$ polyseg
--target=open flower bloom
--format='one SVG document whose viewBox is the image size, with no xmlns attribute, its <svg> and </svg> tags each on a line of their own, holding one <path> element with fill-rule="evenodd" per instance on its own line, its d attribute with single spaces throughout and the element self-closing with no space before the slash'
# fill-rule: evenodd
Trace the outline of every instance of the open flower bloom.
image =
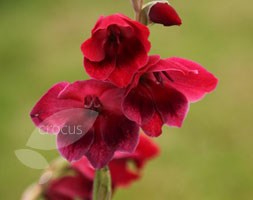
<svg viewBox="0 0 253 200">
<path fill-rule="evenodd" d="M 217 84 L 217 79 L 210 73 L 198 64 L 188 60 L 180 58 L 170 58 L 163 60 L 158 56 L 150 56 L 148 64 L 136 75 L 123 102 L 123 111 L 128 118 L 137 122 L 142 128 L 147 135 L 154 136 L 159 136 L 161 133 L 161 128 L 163 124 L 180 127 L 187 113 L 189 105 L 189 102 L 194 102 L 200 100 L 205 94 L 214 90 Z"/>
<path fill-rule="evenodd" d="M 149 32 L 148 28 L 140 23 L 120 14 L 116 14 L 105 17 L 101 16 L 92 31 L 92 36 L 82 44 L 81 49 L 84 56 L 84 66 L 88 74 L 92 77 L 99 80 L 107 80 L 113 83 L 119 87 L 124 87 L 128 85 L 133 77 L 134 73 L 146 63 L 148 58 L 147 54 L 150 49 L 150 44 L 148 40 Z"/>
<path fill-rule="evenodd" d="M 90 200 L 92 196 L 92 190 L 93 182 L 95 171 L 92 167 L 87 159 L 84 156 L 82 159 L 76 162 L 72 163 L 72 167 L 71 169 L 76 173 L 73 175 L 64 176 L 51 182 L 48 186 L 44 192 L 44 196 L 45 196 L 47 200 L 72 200 L 78 198 L 84 200 Z M 140 177 L 141 169 L 145 166 L 146 162 L 152 159 L 158 155 L 159 151 L 158 147 L 150 140 L 146 136 L 141 135 L 139 143 L 135 152 L 131 154 L 129 153 L 123 154 L 119 152 L 109 164 L 110 171 L 112 178 L 112 187 L 114 192 L 116 188 L 123 186 L 129 186 L 132 182 L 137 181 Z M 133 164 L 136 168 L 135 172 L 129 166 L 129 162 Z"/>
<path fill-rule="evenodd" d="M 141 169 L 143 169 L 148 161 L 158 156 L 159 152 L 159 147 L 148 138 L 145 135 L 141 134 L 140 137 L 139 143 L 134 153 L 126 153 L 118 152 L 114 155 L 114 159 L 109 163 L 109 167 L 111 172 L 112 179 L 112 183 L 113 187 L 122 186 L 127 186 L 133 182 L 134 181 L 140 178 L 141 174 Z M 133 164 L 133 167 L 135 167 L 135 170 L 131 169 L 129 165 L 129 164 Z"/>
<path fill-rule="evenodd" d="M 174 8 L 165 0 L 161 0 L 163 1 L 152 1 L 144 6 L 142 16 L 145 24 L 151 23 L 155 23 L 162 24 L 165 26 L 181 25 L 183 23 L 182 22 L 178 14 Z"/>
<path fill-rule="evenodd" d="M 52 132 L 57 134 L 57 139 L 58 149 L 64 158 L 70 161 L 75 161 L 79 159 L 85 155 L 95 168 L 100 168 L 106 165 L 112 158 L 115 151 L 132 152 L 135 150 L 138 141 L 139 133 L 138 135 L 139 128 L 137 124 L 124 116 L 121 107 L 123 95 L 123 91 L 109 83 L 93 80 L 79 81 L 71 84 L 66 82 L 62 82 L 55 85 L 42 97 L 32 110 L 31 115 L 32 119 L 37 126 L 47 132 Z"/>
</svg>

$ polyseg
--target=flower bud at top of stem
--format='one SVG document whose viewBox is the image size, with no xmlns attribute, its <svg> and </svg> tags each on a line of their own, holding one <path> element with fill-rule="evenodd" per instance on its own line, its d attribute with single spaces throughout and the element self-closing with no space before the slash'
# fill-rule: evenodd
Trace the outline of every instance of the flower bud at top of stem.
<svg viewBox="0 0 253 200">
<path fill-rule="evenodd" d="M 156 23 L 161 24 L 165 26 L 181 25 L 182 22 L 178 14 L 174 8 L 170 5 L 168 1 L 164 0 L 159 0 L 161 1 L 152 1 L 144 5 L 140 14 L 140 22 L 144 24 L 144 25 L 148 25 L 152 23 Z"/>
</svg>

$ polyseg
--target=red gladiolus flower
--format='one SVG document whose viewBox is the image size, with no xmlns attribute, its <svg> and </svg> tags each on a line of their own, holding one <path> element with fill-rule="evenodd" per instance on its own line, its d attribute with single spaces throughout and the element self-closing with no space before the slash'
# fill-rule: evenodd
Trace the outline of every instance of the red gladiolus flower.
<svg viewBox="0 0 253 200">
<path fill-rule="evenodd" d="M 128 153 L 116 152 L 116 153 L 113 160 L 109 163 L 109 167 L 111 172 L 112 179 L 112 183 L 113 187 L 123 186 L 127 186 L 133 182 L 134 181 L 140 178 L 141 174 L 140 175 L 141 171 L 148 161 L 158 156 L 159 152 L 159 150 L 158 146 L 145 136 L 141 134 L 139 143 L 134 153 Z M 129 162 L 133 164 L 136 169 L 135 171 L 131 170 L 129 167 Z"/>
<path fill-rule="evenodd" d="M 93 80 L 86 81 L 78 81 L 72 84 L 64 82 L 59 83 L 52 87 L 39 101 L 33 109 L 31 113 L 32 120 L 40 128 L 48 132 L 57 133 L 57 139 L 58 149 L 64 158 L 70 161 L 74 161 L 79 160 L 84 154 L 95 168 L 100 168 L 106 165 L 112 158 L 115 151 L 120 151 L 133 152 L 137 146 L 139 128 L 135 122 L 129 120 L 123 115 L 121 107 L 123 95 L 123 91 L 109 83 Z"/>
<path fill-rule="evenodd" d="M 73 199 L 91 200 L 92 198 L 92 192 L 93 180 L 88 176 L 87 176 L 76 170 L 74 175 L 72 176 L 66 176 L 59 179 L 53 180 L 49 185 L 44 192 L 43 197 L 47 200 L 75 200 Z M 92 174 L 94 173 L 92 170 Z"/>
<path fill-rule="evenodd" d="M 157 1 L 159 2 L 154 2 L 150 7 L 148 15 L 151 22 L 162 24 L 165 26 L 181 25 L 182 23 L 182 22 L 179 16 L 174 8 L 166 1 Z"/>
<path fill-rule="evenodd" d="M 158 147 L 150 140 L 146 136 L 141 135 L 139 143 L 135 152 L 131 154 L 126 154 L 118 153 L 113 160 L 109 164 L 110 171 L 112 178 L 112 187 L 114 192 L 118 187 L 128 186 L 132 183 L 140 178 L 141 169 L 145 166 L 146 162 L 150 160 L 158 155 L 159 151 Z M 65 176 L 55 180 L 50 183 L 44 194 L 47 200 L 71 200 L 77 198 L 88 200 L 92 200 L 92 190 L 93 182 L 95 171 L 92 167 L 87 159 L 84 156 L 82 159 L 72 164 L 72 169 L 76 173 L 72 176 Z M 135 172 L 129 168 L 129 162 L 133 163 L 136 168 Z"/>
<path fill-rule="evenodd" d="M 81 47 L 84 57 L 84 65 L 87 72 L 93 78 L 101 80 L 107 80 L 113 83 L 119 87 L 124 87 L 129 84 L 135 72 L 147 63 L 148 56 L 147 54 L 150 49 L 150 44 L 148 40 L 149 32 L 148 28 L 138 22 L 134 21 L 127 17 L 120 14 L 116 14 L 105 17 L 100 17 L 100 18 L 93 29 L 91 38 L 84 42 Z"/>
<path fill-rule="evenodd" d="M 142 128 L 147 135 L 154 136 L 158 136 L 162 133 L 161 128 L 163 124 L 180 127 L 182 124 L 188 110 L 188 102 L 193 102 L 201 99 L 205 94 L 214 90 L 217 84 L 217 79 L 210 73 L 198 64 L 191 61 L 179 58 L 171 58 L 163 60 L 160 60 L 159 56 L 151 56 L 147 65 L 136 76 L 123 102 L 123 111 L 128 118 L 137 122 Z"/>
</svg>

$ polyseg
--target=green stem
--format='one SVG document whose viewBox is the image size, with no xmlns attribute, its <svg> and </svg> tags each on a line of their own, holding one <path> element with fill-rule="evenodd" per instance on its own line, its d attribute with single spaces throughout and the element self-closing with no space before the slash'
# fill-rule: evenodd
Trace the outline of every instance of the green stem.
<svg viewBox="0 0 253 200">
<path fill-rule="evenodd" d="M 96 169 L 95 177 L 93 185 L 93 200 L 111 200 L 112 191 L 111 182 L 111 177 L 110 172 L 108 166 L 105 167 L 101 169 L 97 170 Z"/>
<path fill-rule="evenodd" d="M 36 200 L 41 199 L 43 191 L 43 189 L 41 185 L 37 184 L 34 184 L 27 189 L 26 190 L 23 194 L 21 198 L 21 200 Z"/>
</svg>

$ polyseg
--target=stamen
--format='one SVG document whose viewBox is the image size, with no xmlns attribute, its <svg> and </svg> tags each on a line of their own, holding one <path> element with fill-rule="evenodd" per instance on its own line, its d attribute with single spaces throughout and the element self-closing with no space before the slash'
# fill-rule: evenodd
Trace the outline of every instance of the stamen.
<svg viewBox="0 0 253 200">
<path fill-rule="evenodd" d="M 88 109 L 90 109 L 92 107 L 93 101 L 93 97 L 90 95 L 89 95 L 85 97 L 84 100 L 84 107 Z"/>
<path fill-rule="evenodd" d="M 167 72 L 164 71 L 162 72 L 166 78 L 172 82 L 174 82 L 174 81 Z"/>
<path fill-rule="evenodd" d="M 102 105 L 98 97 L 91 95 L 89 95 L 85 97 L 84 100 L 84 108 L 96 111 L 100 111 L 102 107 Z"/>
<path fill-rule="evenodd" d="M 159 72 L 154 72 L 153 74 L 158 83 L 163 83 L 163 80 Z"/>
<path fill-rule="evenodd" d="M 95 97 L 93 103 L 94 108 L 96 108 L 97 109 L 102 107 L 102 105 L 98 97 Z"/>
</svg>

